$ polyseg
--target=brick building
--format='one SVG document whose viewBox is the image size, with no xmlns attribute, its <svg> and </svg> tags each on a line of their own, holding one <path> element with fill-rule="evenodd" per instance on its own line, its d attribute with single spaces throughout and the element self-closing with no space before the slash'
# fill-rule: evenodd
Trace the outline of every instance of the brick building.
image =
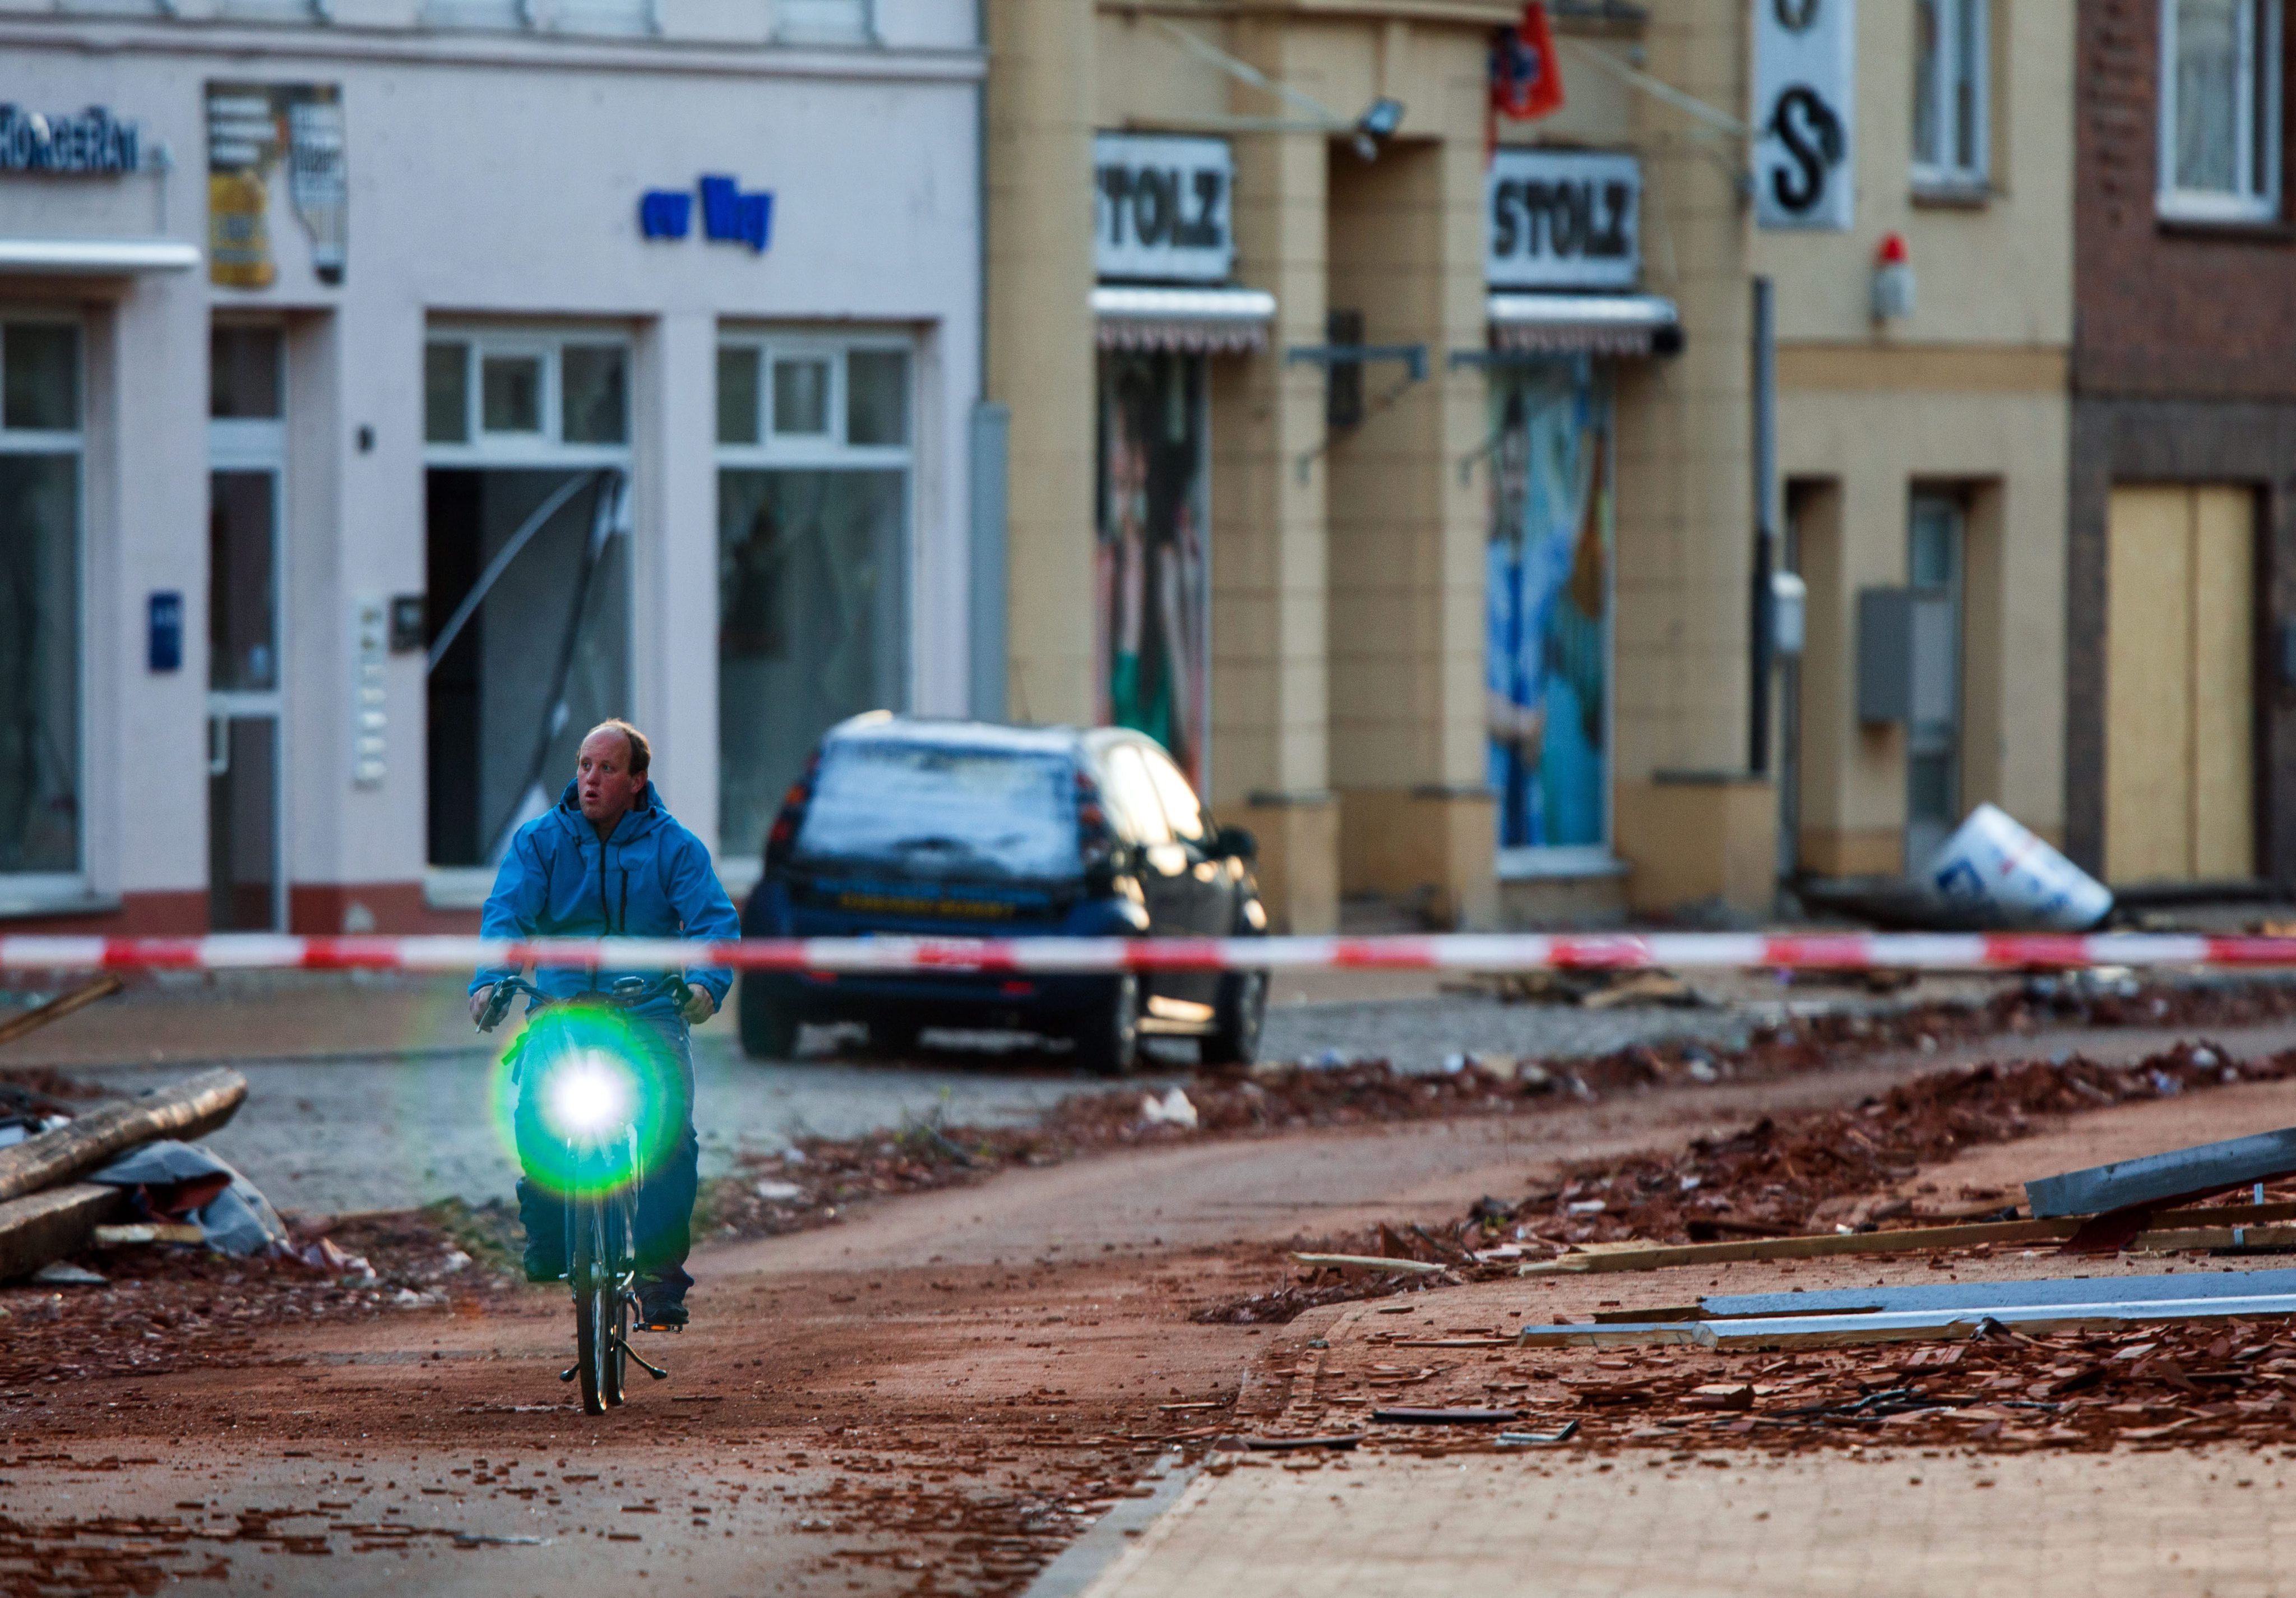
<svg viewBox="0 0 2296 1598">
<path fill-rule="evenodd" d="M 2091 0 L 2079 8 L 2075 289 L 2068 568 L 2066 843 L 2074 859 L 2117 885 L 2296 877 L 2296 696 L 2290 695 L 2296 541 L 2296 239 L 2284 185 L 2289 47 L 2281 0 Z"/>
</svg>

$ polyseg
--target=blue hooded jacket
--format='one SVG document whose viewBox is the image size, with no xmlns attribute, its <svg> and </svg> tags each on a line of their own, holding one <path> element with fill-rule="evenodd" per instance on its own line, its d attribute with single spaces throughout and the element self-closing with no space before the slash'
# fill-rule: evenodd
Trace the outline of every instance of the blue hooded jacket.
<svg viewBox="0 0 2296 1598">
<path fill-rule="evenodd" d="M 668 813 L 651 780 L 607 839 L 600 840 L 595 828 L 581 813 L 575 785 L 570 782 L 556 807 L 517 830 L 482 912 L 481 934 L 488 938 L 631 936 L 731 941 L 740 937 L 739 917 L 716 875 L 707 847 Z M 542 993 L 561 998 L 611 987 L 619 975 L 661 975 L 542 967 L 533 979 Z M 687 969 L 686 981 L 706 989 L 721 1009 L 733 979 L 730 968 Z M 684 1029 L 667 995 L 637 1008 L 636 1014 Z M 516 974 L 510 968 L 478 970 L 470 992 Z"/>
</svg>

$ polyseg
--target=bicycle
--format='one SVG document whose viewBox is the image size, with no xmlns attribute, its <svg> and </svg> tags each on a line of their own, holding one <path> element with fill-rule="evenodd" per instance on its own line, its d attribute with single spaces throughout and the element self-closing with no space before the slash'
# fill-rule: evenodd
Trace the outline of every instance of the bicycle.
<svg viewBox="0 0 2296 1598">
<path fill-rule="evenodd" d="M 534 1132 L 558 1139 L 560 1145 L 535 1151 L 559 1163 L 549 1184 L 561 1188 L 567 1230 L 564 1254 L 575 1313 L 577 1363 L 561 1374 L 562 1382 L 579 1380 L 584 1412 L 594 1415 L 624 1403 L 627 1363 L 634 1362 L 658 1381 L 670 1374 L 628 1347 L 631 1311 L 639 1306 L 635 1254 L 636 1206 L 644 1175 L 631 1072 L 614 1073 L 607 1050 L 562 1045 L 529 1060 L 536 1039 L 549 1031 L 532 1023 L 545 1013 L 584 1009 L 627 1009 L 661 995 L 682 1006 L 689 991 L 681 976 L 621 977 L 608 990 L 571 999 L 554 999 L 515 975 L 498 982 L 478 1026 L 485 1033 L 498 1026 L 519 993 L 529 997 L 529 1024 L 505 1056 L 521 1092 L 520 1133 L 521 1164 L 529 1164 L 526 1105 L 535 1103 Z M 530 1066 L 537 1075 L 531 1083 L 521 1081 Z"/>
</svg>

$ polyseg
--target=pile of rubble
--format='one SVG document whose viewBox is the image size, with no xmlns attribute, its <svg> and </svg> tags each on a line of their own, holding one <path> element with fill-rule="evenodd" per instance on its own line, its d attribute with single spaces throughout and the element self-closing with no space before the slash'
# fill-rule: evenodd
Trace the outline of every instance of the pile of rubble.
<svg viewBox="0 0 2296 1598">
<path fill-rule="evenodd" d="M 1246 1070 L 1199 1070 L 1177 1100 L 1126 1087 L 1064 1099 L 1031 1127 L 997 1128 L 944 1124 L 937 1115 L 857 1139 L 800 1138 L 787 1153 L 744 1156 L 734 1175 L 705 1186 L 701 1229 L 730 1238 L 775 1235 L 830 1223 L 856 1201 L 963 1184 L 1015 1166 L 1046 1166 L 1088 1153 L 1192 1138 L 1251 1136 L 1372 1124 L 1530 1113 L 1623 1092 L 1816 1073 L 1885 1053 L 1933 1052 L 1953 1043 L 2054 1026 L 2247 1026 L 2296 1013 L 2296 984 L 2276 982 L 2171 985 L 2087 976 L 2036 977 L 1988 1001 L 1926 1003 L 1882 1014 L 1828 1013 L 1757 1029 L 1736 1049 L 1692 1042 L 1633 1046 L 1591 1058 L 1549 1061 L 1456 1056 L 1442 1073 L 1400 1072 L 1383 1060 L 1264 1063 Z M 1562 1239 L 1668 1235 L 1636 1218 L 1588 1221 L 1600 1212 L 1582 1211 L 1539 1231 Z M 2123 1097 L 2145 1091 L 2122 1073 L 2078 1061 L 2062 1092 L 2080 1095 L 2071 1078 L 2092 1074 L 2091 1088 Z M 1529 1200 L 1475 1217 L 1481 1231 L 1530 1222 Z M 2177 1081 L 2207 1071 L 2194 1054 L 2166 1068 Z M 1742 1230 L 1798 1223 L 1759 1215 L 1734 1215 Z M 1803 1177 L 1825 1182 L 1823 1155 Z M 1570 1203 L 1610 1198 L 1591 1190 Z M 1688 1222 L 1712 1206 L 1692 1206 L 1682 1219 Z M 2052 1106 L 2036 1101 L 2021 1113 L 2046 1113 Z"/>
<path fill-rule="evenodd" d="M 2241 1082 L 2279 1081 L 2296 1074 L 2296 1052 L 2236 1063 L 2206 1042 L 2180 1044 L 2133 1067 L 2112 1067 L 2081 1058 L 1981 1066 L 1925 1075 L 1857 1106 L 1762 1119 L 1726 1138 L 1696 1138 L 1680 1153 L 1651 1152 L 1572 1166 L 1560 1184 L 1505 1205 L 1484 1202 L 1469 1219 L 1483 1235 L 1569 1245 L 1635 1238 L 1706 1242 L 1733 1236 L 1783 1237 L 1821 1228 L 2008 1218 L 2017 1211 L 2008 1196 L 1978 1195 L 1955 1206 L 1897 1190 L 1913 1182 L 1921 1169 L 1972 1145 L 2013 1141 L 2032 1133 L 2036 1117 L 2062 1116 Z"/>
<path fill-rule="evenodd" d="M 1303 1252 L 1441 1269 L 1406 1273 L 1377 1264 L 1313 1264 L 1270 1289 L 1201 1308 L 1198 1321 L 1283 1324 L 1310 1307 L 1516 1274 L 1524 1262 L 1603 1244 L 1799 1238 L 1815 1231 L 1862 1233 L 2009 1219 L 2021 1213 L 2013 1194 L 1925 1192 L 1920 1172 L 1967 1147 L 2016 1141 L 2038 1130 L 2037 1120 L 2245 1083 L 2296 1077 L 2296 1053 L 2232 1062 L 2219 1047 L 2185 1042 L 2126 1067 L 2081 1058 L 1953 1068 L 1918 1077 L 1855 1106 L 1766 1116 L 1726 1137 L 1695 1138 L 1681 1151 L 1653 1150 L 1564 1167 L 1561 1182 L 1514 1200 L 1487 1197 L 1448 1227 L 1382 1225 L 1361 1233 L 1294 1241 Z"/>
</svg>

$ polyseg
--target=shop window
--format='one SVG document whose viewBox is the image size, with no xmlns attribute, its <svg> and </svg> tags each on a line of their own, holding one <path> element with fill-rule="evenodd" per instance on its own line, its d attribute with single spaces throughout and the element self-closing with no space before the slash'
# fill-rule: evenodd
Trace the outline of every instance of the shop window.
<svg viewBox="0 0 2296 1598">
<path fill-rule="evenodd" d="M 1988 181 L 1988 37 L 1987 0 L 1915 0 L 1913 175 L 1916 185 L 1944 189 L 1981 189 Z"/>
<path fill-rule="evenodd" d="M 82 868 L 81 434 L 82 382 L 80 331 L 74 323 L 12 320 L 0 324 L 0 883 L 20 890 L 50 877 L 60 891 L 74 885 Z"/>
<path fill-rule="evenodd" d="M 1612 421 L 1608 378 L 1590 359 L 1578 358 L 1496 368 L 1492 383 L 1491 519 L 1486 564 L 1488 770 L 1496 802 L 1502 867 L 1529 868 L 1554 851 L 1603 852 L 1610 843 L 1611 614 L 1613 559 Z"/>
<path fill-rule="evenodd" d="M 1100 724 L 1128 727 L 1158 740 L 1200 790 L 1208 781 L 1210 581 L 1206 371 L 1204 357 L 1176 351 L 1108 352 L 1100 357 L 1098 507 L 1095 569 L 1095 716 Z"/>
<path fill-rule="evenodd" d="M 609 339 L 477 330 L 431 339 L 424 356 L 426 466 L 430 862 L 437 869 L 480 869 L 496 862 L 516 827 L 556 802 L 584 732 L 602 719 L 628 713 L 629 354 L 626 344 Z"/>
<path fill-rule="evenodd" d="M 2161 0 L 2158 203 L 2161 216 L 2200 220 L 2270 220 L 2279 214 L 2282 0 Z"/>
<path fill-rule="evenodd" d="M 718 474 L 720 838 L 730 854 L 757 850 L 783 794 L 824 730 L 867 709 L 902 709 L 908 697 L 908 577 L 913 473 L 906 429 L 908 351 L 895 344 L 835 344 L 729 336 L 718 351 Z"/>
</svg>

